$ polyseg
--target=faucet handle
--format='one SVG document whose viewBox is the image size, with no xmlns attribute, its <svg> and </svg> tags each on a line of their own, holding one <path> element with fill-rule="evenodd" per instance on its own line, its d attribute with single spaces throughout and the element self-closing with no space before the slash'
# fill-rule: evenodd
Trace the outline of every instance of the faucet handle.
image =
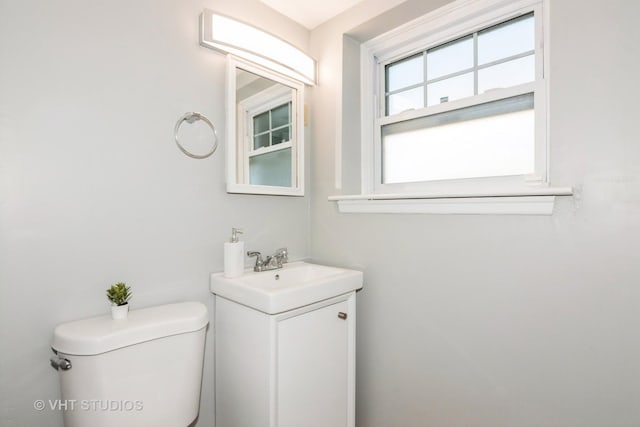
<svg viewBox="0 0 640 427">
<path fill-rule="evenodd" d="M 254 267 L 254 271 L 262 271 L 262 268 L 264 264 L 261 253 L 257 251 L 247 251 L 247 256 L 251 257 L 255 256 L 256 258 L 256 262 Z"/>
<path fill-rule="evenodd" d="M 280 264 L 288 262 L 288 252 L 287 248 L 279 248 L 272 257 L 278 258 Z"/>
<path fill-rule="evenodd" d="M 263 262 L 263 261 L 261 253 L 257 251 L 247 251 L 247 256 L 252 257 L 256 256 L 256 265 L 264 263 Z"/>
</svg>

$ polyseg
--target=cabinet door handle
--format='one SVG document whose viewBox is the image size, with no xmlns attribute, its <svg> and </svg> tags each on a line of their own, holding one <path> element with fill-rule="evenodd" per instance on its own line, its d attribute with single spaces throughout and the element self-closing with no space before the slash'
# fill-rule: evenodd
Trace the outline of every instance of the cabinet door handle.
<svg viewBox="0 0 640 427">
<path fill-rule="evenodd" d="M 343 319 L 341 320 L 346 320 L 347 318 L 347 313 L 343 312 L 339 312 L 338 314 L 338 318 Z"/>
</svg>

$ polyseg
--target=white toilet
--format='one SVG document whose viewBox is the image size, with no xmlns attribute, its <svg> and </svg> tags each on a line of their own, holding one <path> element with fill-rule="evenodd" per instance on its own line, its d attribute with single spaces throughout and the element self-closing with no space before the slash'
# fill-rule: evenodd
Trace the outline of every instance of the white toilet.
<svg viewBox="0 0 640 427">
<path fill-rule="evenodd" d="M 208 314 L 205 306 L 197 302 L 186 302 L 130 311 L 126 320 L 112 320 L 111 316 L 102 316 L 62 324 L 55 328 L 52 349 L 58 354 L 52 358 L 52 364 L 58 368 L 61 387 L 61 407 L 64 411 L 64 426 L 72 427 L 188 427 L 198 415 L 202 375 L 205 337 Z"/>
</svg>

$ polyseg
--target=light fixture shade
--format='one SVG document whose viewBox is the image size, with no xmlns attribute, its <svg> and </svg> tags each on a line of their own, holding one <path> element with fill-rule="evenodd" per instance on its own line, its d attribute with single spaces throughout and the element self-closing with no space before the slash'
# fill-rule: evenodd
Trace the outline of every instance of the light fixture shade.
<svg viewBox="0 0 640 427">
<path fill-rule="evenodd" d="M 316 85 L 316 61 L 294 46 L 279 38 L 254 27 L 225 16 L 216 13 L 205 8 L 201 15 L 200 32 L 200 45 L 226 52 L 266 67 L 309 85 Z"/>
</svg>

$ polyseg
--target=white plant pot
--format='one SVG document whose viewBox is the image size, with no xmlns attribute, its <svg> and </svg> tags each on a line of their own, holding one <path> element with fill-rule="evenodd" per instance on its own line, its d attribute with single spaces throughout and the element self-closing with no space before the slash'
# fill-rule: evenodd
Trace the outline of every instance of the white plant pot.
<svg viewBox="0 0 640 427">
<path fill-rule="evenodd" d="M 111 309 L 112 319 L 116 320 L 125 319 L 126 319 L 128 314 L 129 308 L 128 304 L 124 304 L 124 305 L 117 306 L 112 304 Z"/>
</svg>

